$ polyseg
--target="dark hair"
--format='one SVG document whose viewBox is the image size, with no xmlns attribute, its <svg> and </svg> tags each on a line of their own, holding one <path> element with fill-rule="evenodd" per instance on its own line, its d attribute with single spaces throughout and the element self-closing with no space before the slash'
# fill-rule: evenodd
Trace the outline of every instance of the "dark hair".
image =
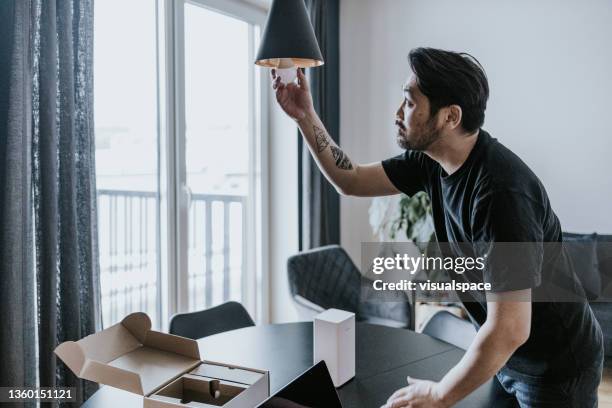
<svg viewBox="0 0 612 408">
<path fill-rule="evenodd" d="M 462 127 L 467 131 L 471 132 L 480 128 L 484 122 L 486 106 L 489 95 L 489 87 L 485 71 L 478 61 L 472 56 L 466 53 L 460 53 L 430 48 L 415 48 L 409 54 L 409 60 L 411 68 L 415 75 L 417 84 L 422 93 L 428 97 L 431 107 L 430 114 L 434 115 L 443 107 L 455 104 L 462 108 Z"/>
</svg>

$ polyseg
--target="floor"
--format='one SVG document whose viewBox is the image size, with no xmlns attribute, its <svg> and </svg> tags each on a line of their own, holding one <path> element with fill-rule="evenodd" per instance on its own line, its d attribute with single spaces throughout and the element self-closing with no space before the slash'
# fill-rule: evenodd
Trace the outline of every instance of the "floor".
<svg viewBox="0 0 612 408">
<path fill-rule="evenodd" d="M 602 381 L 599 388 L 599 408 L 612 408 L 612 367 L 608 367 L 604 369 Z"/>
</svg>

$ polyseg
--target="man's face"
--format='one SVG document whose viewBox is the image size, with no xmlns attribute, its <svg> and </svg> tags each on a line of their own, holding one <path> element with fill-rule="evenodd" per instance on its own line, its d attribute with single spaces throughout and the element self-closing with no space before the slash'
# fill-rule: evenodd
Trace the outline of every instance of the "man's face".
<svg viewBox="0 0 612 408">
<path fill-rule="evenodd" d="M 403 90 L 404 96 L 402 103 L 396 114 L 397 138 L 397 142 L 402 149 L 424 151 L 433 143 L 440 138 L 442 129 L 437 123 L 437 115 L 430 116 L 430 106 L 428 98 L 421 93 L 416 81 L 416 77 L 413 74 L 406 83 Z"/>
</svg>

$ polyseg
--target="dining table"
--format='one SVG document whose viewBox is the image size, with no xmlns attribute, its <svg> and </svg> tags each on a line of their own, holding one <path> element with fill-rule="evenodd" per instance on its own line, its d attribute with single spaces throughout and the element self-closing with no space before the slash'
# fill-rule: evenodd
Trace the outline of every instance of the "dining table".
<svg viewBox="0 0 612 408">
<path fill-rule="evenodd" d="M 370 408 L 382 406 L 393 392 L 407 385 L 407 377 L 438 381 L 463 357 L 465 350 L 427 335 L 409 330 L 365 323 L 356 323 L 356 376 L 336 390 L 344 408 Z M 198 340 L 201 359 L 269 371 L 271 396 L 313 366 L 313 322 L 298 322 L 292 323 L 260 325 L 234 330 L 210 336 Z M 465 408 L 515 407 L 516 401 L 504 391 L 495 377 L 494 377 L 454 406 Z M 141 396 L 107 386 L 103 386 L 81 406 L 88 408 L 142 407 L 144 401 Z"/>
</svg>

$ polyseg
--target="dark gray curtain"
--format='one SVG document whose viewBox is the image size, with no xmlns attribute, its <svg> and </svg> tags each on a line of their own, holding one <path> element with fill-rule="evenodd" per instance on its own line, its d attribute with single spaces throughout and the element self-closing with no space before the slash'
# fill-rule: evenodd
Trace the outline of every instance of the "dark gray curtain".
<svg viewBox="0 0 612 408">
<path fill-rule="evenodd" d="M 31 131 L 32 127 L 31 108 L 32 104 L 31 51 L 30 26 L 23 23 L 30 21 L 30 1 L 0 1 L 0 323 L 0 349 L 4 355 L 0 368 L 0 386 L 36 386 L 36 346 L 34 334 L 36 330 L 35 307 L 35 282 L 33 265 L 31 187 Z"/>
<path fill-rule="evenodd" d="M 63 364 L 57 363 L 53 350 L 59 343 L 84 337 L 99 328 L 99 272 L 97 248 L 95 171 L 93 128 L 93 0 L 5 0 L 0 3 L 1 51 L 2 61 L 0 99 L 0 159 L 3 163 L 0 178 L 0 219 L 2 230 L 0 237 L 0 286 L 3 297 L 0 308 L 3 327 L 0 333 L 1 350 L 11 352 L 13 357 L 0 367 L 1 385 L 37 385 L 76 387 L 77 406 L 95 390 L 93 384 L 77 380 Z"/>
<path fill-rule="evenodd" d="M 314 106 L 334 141 L 339 144 L 340 121 L 339 106 L 339 0 L 305 0 L 310 16 L 325 62 L 324 66 L 308 70 L 308 74 L 312 92 Z M 299 169 L 300 239 L 299 244 L 301 250 L 331 244 L 340 244 L 340 206 L 339 195 L 322 174 L 310 156 L 308 149 L 300 136 L 299 143 Z"/>
</svg>

